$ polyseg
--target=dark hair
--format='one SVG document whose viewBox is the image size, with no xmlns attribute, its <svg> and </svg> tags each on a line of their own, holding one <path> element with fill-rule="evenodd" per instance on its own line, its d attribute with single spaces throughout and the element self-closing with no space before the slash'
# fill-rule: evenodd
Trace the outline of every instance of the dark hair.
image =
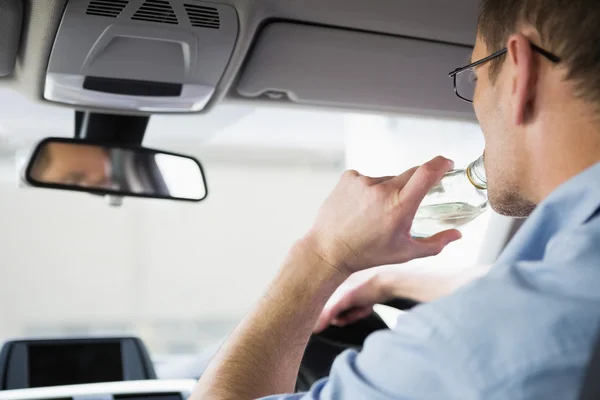
<svg viewBox="0 0 600 400">
<path fill-rule="evenodd" d="M 568 70 L 567 79 L 573 81 L 578 96 L 594 103 L 600 110 L 600 5 L 597 0 L 482 0 L 481 4 L 478 29 L 480 36 L 486 44 L 491 53 L 505 48 L 509 35 L 517 32 L 520 24 L 529 24 L 537 30 L 541 38 L 541 46 L 560 57 Z M 497 78 L 504 56 L 493 62 L 490 67 L 490 76 L 492 81 Z"/>
</svg>

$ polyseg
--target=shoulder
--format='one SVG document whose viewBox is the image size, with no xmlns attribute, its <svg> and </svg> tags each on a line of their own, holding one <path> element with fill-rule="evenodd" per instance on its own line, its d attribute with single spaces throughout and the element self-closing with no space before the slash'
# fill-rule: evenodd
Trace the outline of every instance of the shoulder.
<svg viewBox="0 0 600 400">
<path fill-rule="evenodd" d="M 394 330 L 377 332 L 369 337 L 360 353 L 346 352 L 334 362 L 329 379 L 316 386 L 306 398 L 364 398 L 379 399 L 400 398 L 423 399 L 491 399 L 574 398 L 579 389 L 581 378 L 592 348 L 600 313 L 600 302 L 593 298 L 573 295 L 568 287 L 554 287 L 554 279 L 544 280 L 544 265 L 540 263 L 524 263 L 516 265 L 499 266 L 498 271 L 443 299 L 420 307 L 400 317 Z M 539 275 L 524 279 L 528 269 L 540 271 Z"/>
<path fill-rule="evenodd" d="M 415 311 L 415 316 L 420 314 L 428 318 L 448 337 L 453 337 L 464 360 L 463 368 L 467 370 L 481 391 L 491 390 L 499 385 L 517 387 L 522 391 L 530 388 L 536 377 L 552 373 L 568 380 L 562 386 L 576 388 L 592 351 L 600 320 L 600 295 L 596 284 L 600 279 L 600 253 L 588 234 L 581 237 L 574 233 L 556 241 L 556 248 L 549 251 L 547 260 L 532 262 L 520 262 L 513 265 L 498 265 L 492 273 L 454 294 Z M 577 244 L 566 245 L 576 237 L 580 238 Z M 560 256 L 550 257 L 557 250 Z M 551 384 L 546 383 L 546 388 L 552 388 Z"/>
<path fill-rule="evenodd" d="M 545 263 L 550 263 L 571 262 L 575 261 L 589 265 L 587 262 L 592 260 L 596 261 L 600 261 L 600 209 L 586 223 L 572 228 L 563 230 L 557 233 L 547 244 L 544 259 Z"/>
<path fill-rule="evenodd" d="M 547 247 L 543 260 L 518 262 L 513 264 L 497 265 L 490 274 L 451 295 L 429 304 L 421 306 L 399 318 L 397 327 L 394 331 L 376 333 L 368 339 L 363 350 L 354 361 L 339 369 L 346 376 L 357 375 L 371 387 L 385 388 L 386 393 L 402 394 L 407 398 L 494 398 L 511 399 L 575 397 L 594 344 L 600 319 L 600 291 L 596 290 L 600 277 L 600 224 L 594 219 L 588 224 L 564 231 L 554 237 Z"/>
</svg>

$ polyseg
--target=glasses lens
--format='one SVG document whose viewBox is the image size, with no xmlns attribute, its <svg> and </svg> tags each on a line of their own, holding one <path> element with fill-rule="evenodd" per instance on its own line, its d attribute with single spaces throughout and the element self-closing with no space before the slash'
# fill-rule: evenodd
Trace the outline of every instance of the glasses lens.
<svg viewBox="0 0 600 400">
<path fill-rule="evenodd" d="M 461 72 L 456 75 L 456 88 L 458 96 L 468 101 L 472 102 L 474 97 L 477 80 L 475 73 L 472 69 L 468 69 Z"/>
</svg>

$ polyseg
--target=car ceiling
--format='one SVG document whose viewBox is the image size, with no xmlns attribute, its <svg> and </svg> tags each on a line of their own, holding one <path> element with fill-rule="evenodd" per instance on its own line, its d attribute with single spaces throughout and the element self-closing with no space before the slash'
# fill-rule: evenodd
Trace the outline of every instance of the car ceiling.
<svg viewBox="0 0 600 400">
<path fill-rule="evenodd" d="M 269 165 L 292 164 L 331 167 L 343 162 L 344 140 L 344 114 L 314 111 L 309 109 L 271 108 L 253 108 L 236 102 L 215 107 L 211 112 L 199 115 L 157 115 L 152 117 L 146 132 L 144 143 L 149 146 L 179 152 L 192 152 L 204 161 Z M 74 121 L 73 111 L 64 107 L 57 107 L 40 102 L 32 102 L 16 92 L 0 87 L 0 167 L 13 171 L 15 154 L 25 156 L 38 141 L 45 137 L 71 137 Z"/>
<path fill-rule="evenodd" d="M 467 46 L 473 46 L 479 0 L 462 0 L 450 2 L 445 0 L 244 0 L 214 1 L 231 5 L 237 10 L 239 21 L 238 38 L 232 55 L 206 111 L 210 111 L 218 102 L 242 100 L 233 89 L 248 58 L 254 41 L 261 28 L 270 21 L 292 21 L 348 29 L 356 32 L 384 34 L 388 36 L 417 38 L 429 41 Z M 0 78 L 0 84 L 14 88 L 33 100 L 42 101 L 42 88 L 51 49 L 67 0 L 24 0 L 25 17 L 20 48 L 14 73 L 8 77 Z M 436 54 L 430 54 L 430 63 L 436 63 Z M 419 71 L 413 71 L 417 80 Z M 253 100 L 257 106 L 261 100 Z M 391 103 L 389 110 L 395 110 Z"/>
</svg>

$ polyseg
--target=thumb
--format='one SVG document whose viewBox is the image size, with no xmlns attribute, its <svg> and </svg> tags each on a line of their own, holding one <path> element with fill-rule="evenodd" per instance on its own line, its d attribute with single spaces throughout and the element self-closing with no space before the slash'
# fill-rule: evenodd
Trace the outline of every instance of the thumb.
<svg viewBox="0 0 600 400">
<path fill-rule="evenodd" d="M 313 329 L 313 333 L 319 333 L 326 329 L 330 324 L 330 323 L 333 318 L 333 314 L 331 309 L 325 309 L 320 315 Z"/>
<path fill-rule="evenodd" d="M 413 258 L 423 258 L 433 256 L 440 254 L 447 245 L 462 238 L 462 235 L 460 231 L 454 229 L 441 232 L 428 238 L 415 239 L 413 249 Z"/>
<path fill-rule="evenodd" d="M 350 306 L 349 302 L 348 302 L 345 297 L 332 304 L 329 304 L 325 306 L 320 315 L 313 331 L 314 333 L 318 333 L 322 331 L 328 327 L 333 319 L 340 313 Z"/>
<path fill-rule="evenodd" d="M 331 322 L 332 325 L 341 326 L 345 326 L 351 324 L 367 317 L 374 312 L 373 304 L 369 306 L 364 306 L 358 307 L 348 310 L 344 315 L 340 315 L 334 318 Z"/>
</svg>

